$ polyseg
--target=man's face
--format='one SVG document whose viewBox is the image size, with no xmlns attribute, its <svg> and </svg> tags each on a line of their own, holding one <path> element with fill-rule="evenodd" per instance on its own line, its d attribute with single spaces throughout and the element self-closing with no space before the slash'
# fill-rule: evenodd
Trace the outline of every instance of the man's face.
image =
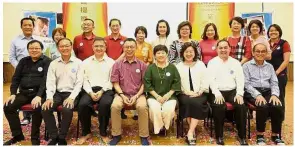
<svg viewBox="0 0 295 147">
<path fill-rule="evenodd" d="M 37 42 L 33 42 L 35 43 L 30 44 L 28 49 L 29 55 L 32 59 L 36 59 L 40 58 L 40 57 L 42 54 L 42 50 L 40 44 Z"/>
<path fill-rule="evenodd" d="M 136 48 L 136 43 L 133 41 L 126 41 L 123 46 L 123 50 L 124 50 L 126 58 L 127 57 L 134 57 Z"/>
<path fill-rule="evenodd" d="M 64 56 L 70 56 L 72 51 L 72 46 L 70 41 L 68 40 L 61 40 L 58 45 L 58 49 L 61 55 Z"/>
<path fill-rule="evenodd" d="M 106 46 L 104 42 L 105 41 L 96 41 L 94 42 L 92 47 L 93 47 L 94 54 L 97 56 L 103 56 L 106 50 Z"/>
<path fill-rule="evenodd" d="M 217 52 L 219 57 L 223 59 L 227 59 L 229 56 L 230 52 L 230 48 L 229 44 L 225 41 L 223 41 L 219 43 L 217 47 Z"/>
<path fill-rule="evenodd" d="M 254 49 L 253 54 L 255 60 L 258 61 L 264 61 L 266 56 L 267 52 L 266 46 L 262 44 L 257 44 Z"/>
<path fill-rule="evenodd" d="M 34 23 L 30 20 L 24 20 L 22 25 L 21 28 L 23 32 L 23 34 L 28 36 L 32 35 L 34 27 L 33 24 Z"/>
<path fill-rule="evenodd" d="M 94 27 L 94 25 L 92 21 L 90 20 L 84 20 L 82 24 L 82 29 L 84 33 L 88 33 L 93 31 Z"/>
<path fill-rule="evenodd" d="M 119 21 L 115 20 L 114 19 L 111 23 L 110 27 L 111 31 L 113 34 L 117 34 L 120 33 L 120 27 L 121 27 L 119 23 Z"/>
</svg>

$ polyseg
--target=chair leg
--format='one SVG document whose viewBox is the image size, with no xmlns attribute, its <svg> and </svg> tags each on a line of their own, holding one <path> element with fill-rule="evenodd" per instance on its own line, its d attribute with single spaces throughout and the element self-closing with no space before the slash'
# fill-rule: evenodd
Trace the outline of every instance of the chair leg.
<svg viewBox="0 0 295 147">
<path fill-rule="evenodd" d="M 251 127 L 250 122 L 250 110 L 248 110 L 248 139 L 250 139 L 250 134 L 251 136 L 250 132 L 251 133 L 250 131 Z"/>
<path fill-rule="evenodd" d="M 177 118 L 176 123 L 176 133 L 178 139 L 180 135 L 180 125 L 179 118 Z"/>
<path fill-rule="evenodd" d="M 213 135 L 213 118 L 212 117 L 214 116 L 210 116 L 210 136 L 212 139 Z"/>
<path fill-rule="evenodd" d="M 80 128 L 79 123 L 80 119 L 78 114 L 77 128 L 76 141 L 78 140 L 79 134 L 79 130 Z"/>
<path fill-rule="evenodd" d="M 49 139 L 48 132 L 46 126 L 45 127 L 45 132 L 44 130 L 45 135 L 44 136 L 44 140 L 48 141 Z"/>
</svg>

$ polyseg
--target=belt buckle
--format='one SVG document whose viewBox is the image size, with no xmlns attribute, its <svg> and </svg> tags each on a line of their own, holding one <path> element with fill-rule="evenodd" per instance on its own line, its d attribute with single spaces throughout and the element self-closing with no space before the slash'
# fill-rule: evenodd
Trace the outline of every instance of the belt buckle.
<svg viewBox="0 0 295 147">
<path fill-rule="evenodd" d="M 28 89 L 29 91 L 33 91 L 35 89 Z"/>
</svg>

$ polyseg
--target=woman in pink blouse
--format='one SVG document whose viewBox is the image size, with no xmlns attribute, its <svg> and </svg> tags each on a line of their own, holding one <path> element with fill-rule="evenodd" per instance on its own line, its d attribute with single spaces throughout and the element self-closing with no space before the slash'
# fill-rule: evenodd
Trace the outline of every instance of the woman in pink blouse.
<svg viewBox="0 0 295 147">
<path fill-rule="evenodd" d="M 200 46 L 202 58 L 202 60 L 207 67 L 208 61 L 217 56 L 216 47 L 215 47 L 217 42 L 219 38 L 216 25 L 213 23 L 208 23 L 205 27 L 203 33 L 201 37 L 203 39 L 200 42 Z"/>
</svg>

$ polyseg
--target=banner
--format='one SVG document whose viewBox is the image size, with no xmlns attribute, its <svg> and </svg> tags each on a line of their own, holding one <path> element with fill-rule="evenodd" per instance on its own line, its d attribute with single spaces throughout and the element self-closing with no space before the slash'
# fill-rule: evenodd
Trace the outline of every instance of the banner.
<svg viewBox="0 0 295 147">
<path fill-rule="evenodd" d="M 81 26 L 82 22 L 84 19 L 89 18 L 93 20 L 94 21 L 94 25 L 95 27 L 93 31 L 96 36 L 105 37 L 107 34 L 107 20 L 107 3 L 89 3 L 84 2 L 80 3 L 63 3 L 63 27 L 67 34 L 67 38 L 73 40 L 75 36 L 79 35 L 83 32 Z"/>
<path fill-rule="evenodd" d="M 188 17 L 190 22 L 191 22 L 193 30 L 192 34 L 192 38 L 196 40 L 200 40 L 204 28 L 207 23 L 214 23 L 217 27 L 218 32 L 219 36 L 220 39 L 230 35 L 231 34 L 231 30 L 228 24 L 230 20 L 234 15 L 234 3 L 215 3 L 217 2 L 212 3 L 208 3 L 204 2 L 206 3 L 189 3 L 188 6 Z"/>
<path fill-rule="evenodd" d="M 52 34 L 52 32 L 56 27 L 56 13 L 52 12 L 44 12 L 28 11 L 24 11 L 24 17 L 29 17 L 34 19 L 35 26 L 34 28 L 33 35 L 35 35 L 43 37 L 47 37 L 51 38 Z"/>
<path fill-rule="evenodd" d="M 250 21 L 256 19 L 260 20 L 263 24 L 263 30 L 264 28 L 263 33 L 266 37 L 268 35 L 266 34 L 269 27 L 272 23 L 272 13 L 242 13 L 242 18 L 244 19 L 245 27 L 244 31 L 241 33 L 249 35 L 251 34 L 249 33 L 247 27 Z"/>
</svg>

